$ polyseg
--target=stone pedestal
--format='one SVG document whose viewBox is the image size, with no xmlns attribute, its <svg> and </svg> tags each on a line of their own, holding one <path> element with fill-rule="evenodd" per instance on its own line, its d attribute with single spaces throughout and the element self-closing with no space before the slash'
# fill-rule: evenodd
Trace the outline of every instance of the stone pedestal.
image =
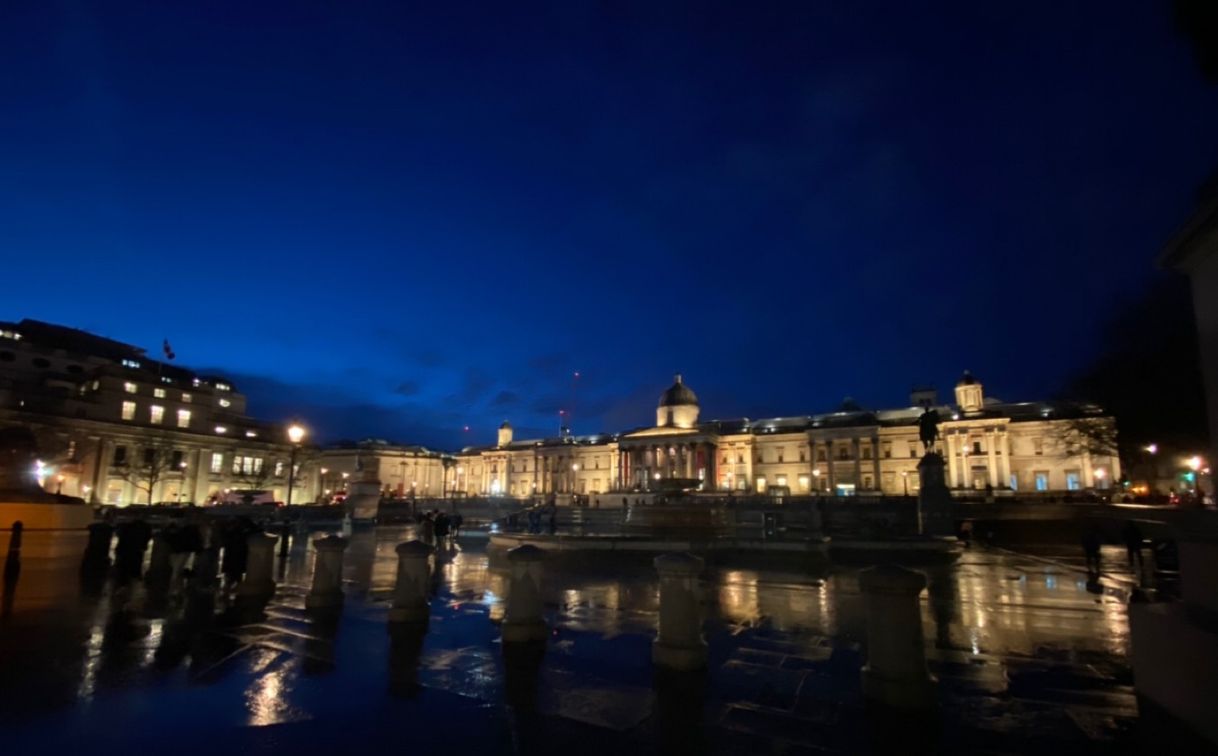
<svg viewBox="0 0 1218 756">
<path fill-rule="evenodd" d="M 163 535 L 158 534 L 153 539 L 149 567 L 145 575 L 146 582 L 155 585 L 161 585 L 168 584 L 172 574 L 171 551 L 170 545 Z"/>
<path fill-rule="evenodd" d="M 925 710 L 936 708 L 934 682 L 926 666 L 919 596 L 926 583 L 925 577 L 920 573 L 895 566 L 880 566 L 863 570 L 860 574 L 860 586 L 864 595 L 868 649 L 867 662 L 862 671 L 862 684 L 865 697 L 871 702 L 901 710 Z"/>
<path fill-rule="evenodd" d="M 251 599 L 267 599 L 274 594 L 276 586 L 273 575 L 274 563 L 274 548 L 278 537 L 264 533 L 256 533 L 248 536 L 247 541 L 248 552 L 245 576 L 235 592 L 240 597 Z"/>
<path fill-rule="evenodd" d="M 381 482 L 374 477 L 366 477 L 359 480 L 352 480 L 348 485 L 348 495 L 344 502 L 347 514 L 354 520 L 361 521 L 374 521 L 378 514 L 382 488 Z"/>
<path fill-rule="evenodd" d="M 531 545 L 524 545 L 512 549 L 507 553 L 510 575 L 504 618 L 502 625 L 502 642 L 507 643 L 520 643 L 544 640 L 548 631 L 543 619 L 543 606 L 541 589 L 543 550 Z"/>
<path fill-rule="evenodd" d="M 346 538 L 331 535 L 314 541 L 316 552 L 312 586 L 306 598 L 306 609 L 333 609 L 342 605 L 344 597 L 342 590 L 343 554 L 349 543 Z"/>
<path fill-rule="evenodd" d="M 945 480 L 945 461 L 938 452 L 927 452 L 919 463 L 920 487 L 918 499 L 919 523 L 919 534 L 931 536 L 956 536 L 955 515 L 955 504 Z"/>
<path fill-rule="evenodd" d="M 395 550 L 398 557 L 397 577 L 389 617 L 390 624 L 428 624 L 430 609 L 428 597 L 429 589 L 429 557 L 433 549 L 420 541 L 414 540 L 409 542 L 399 544 Z"/>
<path fill-rule="evenodd" d="M 675 670 L 695 670 L 705 667 L 707 660 L 707 645 L 701 634 L 701 619 L 698 592 L 698 579 L 704 568 L 704 560 L 689 554 L 668 554 L 655 558 L 654 564 L 659 574 L 660 588 L 660 605 L 658 634 L 652 649 L 653 662 L 658 666 Z"/>
</svg>

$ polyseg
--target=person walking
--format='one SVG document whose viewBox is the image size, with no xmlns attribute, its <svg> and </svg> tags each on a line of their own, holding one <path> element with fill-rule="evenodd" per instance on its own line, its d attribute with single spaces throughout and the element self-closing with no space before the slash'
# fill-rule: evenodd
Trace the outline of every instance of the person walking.
<svg viewBox="0 0 1218 756">
<path fill-rule="evenodd" d="M 1082 536 L 1081 542 L 1089 577 L 1098 578 L 1100 574 L 1100 561 L 1101 540 L 1097 528 L 1093 525 L 1087 527 Z"/>
<path fill-rule="evenodd" d="M 432 512 L 426 512 L 418 523 L 419 536 L 419 540 L 425 544 L 430 545 L 434 545 L 435 525 Z"/>
<path fill-rule="evenodd" d="M 437 514 L 434 525 L 434 534 L 436 541 L 436 549 L 446 548 L 450 527 L 450 521 L 447 514 L 441 512 Z"/>
<path fill-rule="evenodd" d="M 1129 565 L 1131 569 L 1136 570 L 1136 574 L 1141 576 L 1143 569 L 1143 554 L 1142 554 L 1144 539 L 1143 533 L 1135 521 L 1129 519 L 1122 531 L 1122 536 L 1126 546 Z"/>
<path fill-rule="evenodd" d="M 451 536 L 454 540 L 458 538 L 460 534 L 460 530 L 463 524 L 463 516 L 458 512 L 453 515 L 450 521 Z"/>
</svg>

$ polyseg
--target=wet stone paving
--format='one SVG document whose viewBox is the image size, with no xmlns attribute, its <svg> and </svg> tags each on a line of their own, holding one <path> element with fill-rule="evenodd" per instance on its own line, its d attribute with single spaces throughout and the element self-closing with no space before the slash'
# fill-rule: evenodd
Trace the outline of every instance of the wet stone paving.
<svg viewBox="0 0 1218 756">
<path fill-rule="evenodd" d="M 866 707 L 859 672 L 866 656 L 865 620 L 856 567 L 745 557 L 716 557 L 703 575 L 703 605 L 710 660 L 706 673 L 656 673 L 650 656 L 658 615 L 658 582 L 648 558 L 558 557 L 545 561 L 545 602 L 549 636 L 544 646 L 504 650 L 499 638 L 508 574 L 503 556 L 477 537 L 465 538 L 437 559 L 432 578 L 431 621 L 425 632 L 389 633 L 387 619 L 399 543 L 414 537 L 409 527 L 382 528 L 355 533 L 344 561 L 345 604 L 340 615 L 327 619 L 304 609 L 316 551 L 301 537 L 277 566 L 278 592 L 261 611 L 240 608 L 221 593 L 148 591 L 142 582 L 82 584 L 79 568 L 85 536 L 28 533 L 19 578 L 5 587 L 0 625 L 0 726 L 6 753 L 186 753 L 312 751 L 364 748 L 491 753 L 886 753 L 1110 753 L 1145 751 L 1128 665 L 1129 639 L 1125 604 L 1130 583 L 1121 552 L 1105 552 L 1105 579 L 1089 586 L 1082 572 L 1050 558 L 973 547 L 953 566 L 921 568 L 929 580 L 921 600 L 927 659 L 938 681 L 936 714 L 902 718 Z"/>
</svg>

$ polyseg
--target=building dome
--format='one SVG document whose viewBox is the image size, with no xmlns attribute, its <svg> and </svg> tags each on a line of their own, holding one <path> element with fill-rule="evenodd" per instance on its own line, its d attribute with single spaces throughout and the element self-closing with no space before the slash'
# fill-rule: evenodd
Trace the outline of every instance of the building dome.
<svg viewBox="0 0 1218 756">
<path fill-rule="evenodd" d="M 978 380 L 973 376 L 969 370 L 965 370 L 958 382 L 956 386 L 963 386 L 974 385 L 978 383 Z"/>
<path fill-rule="evenodd" d="M 676 374 L 674 378 L 674 384 L 661 395 L 658 405 L 660 407 L 669 407 L 689 405 L 698 406 L 698 400 L 694 392 L 683 383 L 681 374 Z"/>
<path fill-rule="evenodd" d="M 500 430 L 511 430 L 512 428 L 511 424 L 505 420 L 499 427 Z"/>
</svg>

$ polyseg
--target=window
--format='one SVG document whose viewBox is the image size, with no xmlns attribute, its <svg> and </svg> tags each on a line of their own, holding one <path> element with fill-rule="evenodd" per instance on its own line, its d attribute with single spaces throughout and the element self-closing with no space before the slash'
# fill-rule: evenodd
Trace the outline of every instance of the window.
<svg viewBox="0 0 1218 756">
<path fill-rule="evenodd" d="M 872 450 L 870 446 L 862 447 L 862 459 L 867 460 L 872 460 Z"/>
<path fill-rule="evenodd" d="M 231 401 L 224 398 L 218 399 L 218 405 L 223 408 L 227 408 L 231 406 Z"/>
<path fill-rule="evenodd" d="M 159 405 L 150 405 L 150 422 L 153 424 L 160 424 L 163 422 L 164 414 L 164 407 Z"/>
<path fill-rule="evenodd" d="M 227 433 L 227 427 L 222 425 L 217 425 L 214 429 L 216 434 L 223 434 Z"/>
<path fill-rule="evenodd" d="M 850 459 L 849 450 L 845 445 L 839 447 L 838 452 L 838 460 L 846 460 Z"/>
<path fill-rule="evenodd" d="M 810 476 L 808 475 L 801 474 L 798 479 L 799 485 L 799 490 L 805 493 L 809 492 L 810 488 Z"/>
<path fill-rule="evenodd" d="M 1034 479 L 1035 489 L 1042 492 L 1049 490 L 1049 475 L 1047 471 L 1039 471 L 1034 473 Z"/>
<path fill-rule="evenodd" d="M 180 450 L 174 450 L 172 454 L 172 468 L 176 470 L 185 468 L 184 453 Z"/>
<path fill-rule="evenodd" d="M 1080 481 L 1080 475 L 1078 471 L 1074 470 L 1068 470 L 1066 473 L 1066 486 L 1067 490 L 1074 491 L 1080 490 L 1081 486 Z"/>
<path fill-rule="evenodd" d="M 233 459 L 232 471 L 234 474 L 255 475 L 260 474 L 263 466 L 263 459 L 258 457 L 240 456 L 235 455 Z"/>
<path fill-rule="evenodd" d="M 219 452 L 214 452 L 211 457 L 210 470 L 211 474 L 219 474 L 223 468 L 223 454 Z"/>
<path fill-rule="evenodd" d="M 221 382 L 216 382 L 215 385 L 216 390 L 221 391 L 231 391 L 231 385 Z"/>
<path fill-rule="evenodd" d="M 983 452 L 982 447 L 982 443 L 979 441 L 973 441 L 973 454 L 982 454 Z"/>
<path fill-rule="evenodd" d="M 115 447 L 114 451 L 113 460 L 113 465 L 124 465 L 126 462 L 127 450 L 126 446 L 119 445 Z"/>
<path fill-rule="evenodd" d="M 766 478 L 763 476 L 758 476 L 756 479 L 756 489 L 757 493 L 764 493 L 766 489 Z"/>
<path fill-rule="evenodd" d="M 145 447 L 143 455 L 143 464 L 150 467 L 156 463 L 157 452 L 155 448 L 151 447 Z"/>
<path fill-rule="evenodd" d="M 917 458 L 918 453 L 917 448 L 917 443 L 912 441 L 908 445 L 909 450 L 909 454 L 910 458 Z"/>
<path fill-rule="evenodd" d="M 818 462 L 823 462 L 827 461 L 826 456 L 826 450 L 823 448 L 817 449 L 816 458 Z"/>
<path fill-rule="evenodd" d="M 141 363 L 135 360 L 127 359 L 122 359 L 121 364 L 125 367 L 134 369 L 138 369 L 141 367 Z"/>
<path fill-rule="evenodd" d="M 887 459 L 892 457 L 892 446 L 891 442 L 885 442 L 881 445 L 883 457 Z"/>
<path fill-rule="evenodd" d="M 785 452 L 784 448 L 780 447 L 777 451 L 777 463 L 784 463 L 784 456 Z M 779 485 L 785 485 L 784 483 Z"/>
<path fill-rule="evenodd" d="M 802 448 L 801 448 L 799 452 L 799 462 L 807 462 L 807 450 Z"/>
<path fill-rule="evenodd" d="M 123 386 L 125 393 L 136 394 L 138 389 L 136 384 L 132 382 L 124 382 Z"/>
<path fill-rule="evenodd" d="M 1018 478 L 1017 474 L 1013 473 L 1010 476 L 1010 488 L 1013 492 L 1018 490 Z"/>
<path fill-rule="evenodd" d="M 177 426 L 180 428 L 189 428 L 192 414 L 190 410 L 182 409 L 177 410 Z"/>
<path fill-rule="evenodd" d="M 134 420 L 136 412 L 136 403 L 132 401 L 122 401 L 121 419 L 125 421 L 130 421 Z"/>
<path fill-rule="evenodd" d="M 744 455 L 742 454 L 738 454 L 737 457 L 737 464 L 744 464 Z"/>
<path fill-rule="evenodd" d="M 276 460 L 274 468 L 274 475 L 278 477 L 282 476 L 284 474 L 285 466 L 284 462 L 281 460 Z"/>
<path fill-rule="evenodd" d="M 153 392 L 154 398 L 166 398 L 166 393 L 165 389 L 161 388 L 154 388 Z"/>
<path fill-rule="evenodd" d="M 787 476 L 783 475 L 779 475 L 776 479 L 777 486 L 784 487 L 787 485 Z"/>
<path fill-rule="evenodd" d="M 1043 455 L 1043 439 L 1038 438 L 1033 440 L 1033 451 L 1034 455 Z"/>
<path fill-rule="evenodd" d="M 183 392 L 181 395 L 181 401 L 184 403 L 192 403 L 193 398 L 191 393 Z"/>
<path fill-rule="evenodd" d="M 863 489 L 869 490 L 873 488 L 873 477 L 868 475 L 863 477 Z"/>
</svg>

